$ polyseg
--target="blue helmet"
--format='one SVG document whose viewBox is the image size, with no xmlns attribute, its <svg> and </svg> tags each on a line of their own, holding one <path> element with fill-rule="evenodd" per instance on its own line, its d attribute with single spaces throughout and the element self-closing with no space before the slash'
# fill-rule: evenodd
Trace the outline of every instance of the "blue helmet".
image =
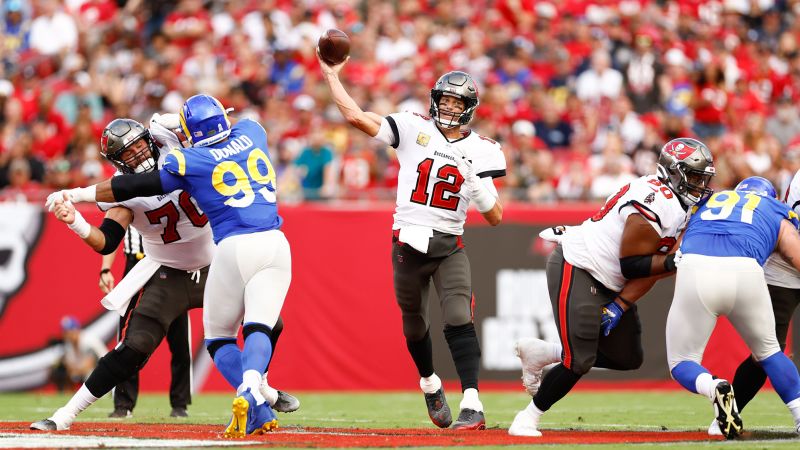
<svg viewBox="0 0 800 450">
<path fill-rule="evenodd" d="M 778 198 L 777 192 L 776 190 L 770 181 L 762 177 L 756 176 L 752 176 L 743 180 L 735 187 L 735 191 L 742 192 L 748 192 L 767 197 Z"/>
<path fill-rule="evenodd" d="M 191 97 L 185 102 L 179 114 L 181 127 L 191 145 L 195 147 L 207 146 L 223 140 L 231 133 L 231 125 L 226 112 L 219 100 L 208 95 L 200 94 Z"/>
</svg>

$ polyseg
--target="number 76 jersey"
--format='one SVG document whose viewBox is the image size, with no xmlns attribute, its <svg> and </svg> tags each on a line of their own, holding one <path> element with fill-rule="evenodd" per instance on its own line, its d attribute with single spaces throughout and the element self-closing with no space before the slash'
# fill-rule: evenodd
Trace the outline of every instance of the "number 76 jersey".
<svg viewBox="0 0 800 450">
<path fill-rule="evenodd" d="M 686 226 L 688 219 L 688 214 L 670 188 L 664 184 L 654 175 L 647 175 L 639 178 L 624 186 L 615 194 L 608 198 L 605 205 L 593 216 L 577 227 L 569 228 L 561 241 L 565 260 L 574 266 L 585 270 L 605 286 L 615 292 L 620 292 L 627 280 L 622 276 L 619 260 L 623 232 L 627 218 L 632 214 L 640 214 L 658 233 L 661 238 L 659 252 L 667 254 L 675 244 L 677 237 Z"/>
<path fill-rule="evenodd" d="M 276 174 L 267 151 L 267 135 L 261 124 L 245 118 L 234 125 L 228 138 L 219 143 L 204 147 L 194 147 L 187 149 L 174 149 L 167 156 L 160 172 L 161 181 L 165 192 L 181 189 L 189 192 L 208 217 L 216 244 L 230 236 L 279 229 L 283 220 L 278 214 L 276 191 Z"/>
</svg>

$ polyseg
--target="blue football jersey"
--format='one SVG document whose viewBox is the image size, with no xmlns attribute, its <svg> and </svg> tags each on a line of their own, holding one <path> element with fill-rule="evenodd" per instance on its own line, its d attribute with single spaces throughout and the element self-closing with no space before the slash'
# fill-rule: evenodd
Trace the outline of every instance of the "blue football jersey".
<svg viewBox="0 0 800 450">
<path fill-rule="evenodd" d="M 179 188 L 189 192 L 208 217 L 216 244 L 226 237 L 281 228 L 282 220 L 278 213 L 276 194 L 276 173 L 271 162 L 267 148 L 267 135 L 263 127 L 255 121 L 244 119 L 234 125 L 228 138 L 222 142 L 205 147 L 172 150 L 167 156 L 160 172 L 161 180 L 165 193 Z"/>
<path fill-rule="evenodd" d="M 698 254 L 712 256 L 751 257 L 763 265 L 774 250 L 777 243 L 781 222 L 788 218 L 796 229 L 800 224 L 797 214 L 787 205 L 775 199 L 750 193 L 731 191 L 722 191 L 713 195 L 695 211 L 691 218 L 681 245 L 681 252 L 685 254 Z"/>
</svg>

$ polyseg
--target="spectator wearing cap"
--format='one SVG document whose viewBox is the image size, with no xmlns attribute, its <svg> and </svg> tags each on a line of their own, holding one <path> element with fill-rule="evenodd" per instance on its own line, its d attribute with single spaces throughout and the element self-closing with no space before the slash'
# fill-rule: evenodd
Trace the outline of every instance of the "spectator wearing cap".
<svg viewBox="0 0 800 450">
<path fill-rule="evenodd" d="M 24 11 L 24 5 L 22 0 L 8 0 L 3 2 L 2 11 L 2 21 L 0 21 L 0 49 L 4 50 L 0 54 L 3 55 L 7 52 L 10 54 L 19 53 L 28 49 L 30 45 L 29 41 L 31 24 L 29 11 Z"/>
<path fill-rule="evenodd" d="M 776 104 L 774 114 L 767 119 L 765 126 L 767 134 L 776 138 L 784 148 L 800 134 L 800 116 L 791 96 L 783 95 L 778 100 Z"/>
<path fill-rule="evenodd" d="M 78 320 L 73 316 L 64 316 L 61 321 L 61 326 L 63 334 L 63 355 L 56 363 L 51 373 L 51 380 L 60 392 L 64 392 L 68 387 L 73 390 L 84 382 L 95 367 L 99 359 L 107 353 L 107 349 L 99 337 L 87 330 L 82 329 Z"/>
<path fill-rule="evenodd" d="M 583 101 L 593 103 L 599 103 L 602 98 L 616 99 L 621 94 L 623 83 L 623 76 L 619 71 L 611 67 L 611 58 L 608 52 L 605 48 L 599 48 L 592 53 L 590 68 L 579 75 L 576 80 L 576 92 L 579 98 Z"/>
<path fill-rule="evenodd" d="M 43 55 L 55 55 L 68 53 L 77 50 L 78 42 L 78 32 L 76 22 L 72 16 L 63 11 L 58 0 L 40 0 L 38 3 L 41 13 L 32 20 L 30 35 L 30 47 Z"/>
</svg>

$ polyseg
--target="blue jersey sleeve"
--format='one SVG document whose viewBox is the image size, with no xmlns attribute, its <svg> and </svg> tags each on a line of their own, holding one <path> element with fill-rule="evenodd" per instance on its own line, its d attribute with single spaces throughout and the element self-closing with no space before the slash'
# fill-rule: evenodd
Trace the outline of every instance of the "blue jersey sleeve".
<svg viewBox="0 0 800 450">
<path fill-rule="evenodd" d="M 160 173 L 161 181 L 165 192 L 170 192 L 179 189 L 188 190 L 188 184 L 186 180 L 186 159 L 184 154 L 178 149 L 172 149 L 167 155 Z"/>
</svg>

